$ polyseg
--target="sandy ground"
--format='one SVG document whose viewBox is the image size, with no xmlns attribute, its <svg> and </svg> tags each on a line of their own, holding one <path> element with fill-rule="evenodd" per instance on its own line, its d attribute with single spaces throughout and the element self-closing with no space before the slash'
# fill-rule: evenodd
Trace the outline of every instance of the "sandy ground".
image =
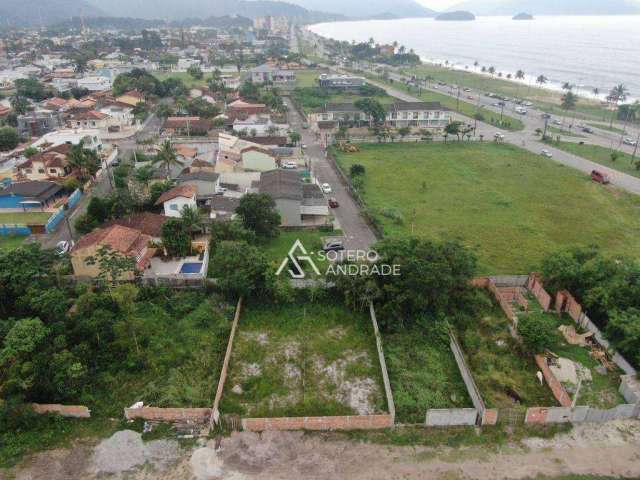
<svg viewBox="0 0 640 480">
<path fill-rule="evenodd" d="M 640 478 L 640 421 L 620 421 L 606 424 L 579 425 L 568 433 L 558 435 L 551 439 L 530 438 L 524 440 L 522 445 L 507 447 L 498 454 L 482 448 L 467 449 L 395 447 L 333 440 L 323 435 L 306 435 L 301 432 L 272 432 L 259 435 L 247 432 L 237 433 L 221 441 L 211 440 L 187 449 L 181 448 L 176 441 L 159 440 L 144 443 L 136 432 L 122 431 L 94 446 L 79 446 L 73 449 L 55 450 L 34 455 L 9 474 L 19 480 L 44 479 L 52 480 L 109 478 L 210 480 L 339 479 L 361 480 L 394 479 L 520 479 L 544 475 L 589 474 L 617 477 Z"/>
</svg>

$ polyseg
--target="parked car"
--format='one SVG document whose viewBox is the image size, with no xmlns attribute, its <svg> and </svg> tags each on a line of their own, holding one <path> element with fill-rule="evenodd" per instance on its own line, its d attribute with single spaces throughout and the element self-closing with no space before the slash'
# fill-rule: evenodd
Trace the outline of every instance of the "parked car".
<svg viewBox="0 0 640 480">
<path fill-rule="evenodd" d="M 328 194 L 332 193 L 332 189 L 330 185 L 327 183 L 323 183 L 321 186 L 322 191 L 326 194 Z"/>
<path fill-rule="evenodd" d="M 595 132 L 594 131 L 591 127 L 586 126 L 582 128 L 582 131 L 585 133 L 591 134 Z"/>
<path fill-rule="evenodd" d="M 523 107 L 516 107 L 515 110 L 515 112 L 522 115 L 526 115 L 527 113 L 527 109 Z"/>
<path fill-rule="evenodd" d="M 216 195 L 223 195 L 227 190 L 227 188 L 223 187 L 216 187 Z"/>
<path fill-rule="evenodd" d="M 67 254 L 73 248 L 74 244 L 75 244 L 73 240 L 69 241 L 61 241 L 57 243 L 55 250 L 56 254 L 60 256 Z"/>
<path fill-rule="evenodd" d="M 469 96 L 468 94 L 467 99 L 472 100 L 476 99 L 475 98 L 474 96 L 470 95 Z"/>
<path fill-rule="evenodd" d="M 303 122 L 302 124 L 302 128 L 304 129 L 308 129 L 309 128 L 309 124 L 307 122 Z"/>
<path fill-rule="evenodd" d="M 285 169 L 297 169 L 298 167 L 297 163 L 293 161 L 287 161 L 282 164 L 282 168 Z"/>
<path fill-rule="evenodd" d="M 560 120 L 556 119 L 551 122 L 555 125 L 560 126 L 562 125 L 562 122 Z"/>
<path fill-rule="evenodd" d="M 551 114 L 547 113 L 542 113 L 541 116 L 541 118 L 545 119 L 549 119 L 551 118 Z"/>
<path fill-rule="evenodd" d="M 339 207 L 339 204 L 336 198 L 335 197 L 332 197 L 328 199 L 328 204 L 330 208 L 335 208 Z"/>
<path fill-rule="evenodd" d="M 323 251 L 327 252 L 332 251 L 340 251 L 345 250 L 345 248 L 343 242 L 339 240 L 333 240 L 326 242 L 324 246 L 323 247 Z"/>
<path fill-rule="evenodd" d="M 545 149 L 544 148 L 541 152 L 541 155 L 548 158 L 552 158 L 553 156 L 553 155 L 549 150 Z"/>
<path fill-rule="evenodd" d="M 533 105 L 533 103 L 529 101 L 524 101 L 523 103 L 522 101 L 522 105 L 526 106 L 527 107 L 532 107 Z"/>
<path fill-rule="evenodd" d="M 498 132 L 494 134 L 494 138 L 497 140 L 504 140 L 505 138 L 504 134 Z"/>
<path fill-rule="evenodd" d="M 591 179 L 596 182 L 602 184 L 609 184 L 610 180 L 607 174 L 604 173 L 597 170 L 593 170 L 592 172 L 591 170 Z"/>
<path fill-rule="evenodd" d="M 307 149 L 307 145 L 305 144 L 301 144 L 301 149 L 303 150 Z"/>
<path fill-rule="evenodd" d="M 635 146 L 637 143 L 638 142 L 634 140 L 631 138 L 627 137 L 623 139 L 623 143 L 626 145 Z"/>
<path fill-rule="evenodd" d="M 470 92 L 471 90 L 471 88 L 467 87 L 465 88 L 464 89 L 465 92 Z"/>
</svg>

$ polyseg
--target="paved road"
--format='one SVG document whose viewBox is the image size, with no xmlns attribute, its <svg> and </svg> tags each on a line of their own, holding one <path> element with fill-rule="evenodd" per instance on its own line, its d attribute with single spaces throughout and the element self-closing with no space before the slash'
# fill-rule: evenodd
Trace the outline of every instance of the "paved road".
<svg viewBox="0 0 640 480">
<path fill-rule="evenodd" d="M 635 194 L 640 194 L 640 178 L 635 177 L 569 153 L 542 142 L 535 134 L 535 129 L 540 126 L 530 117 L 524 119 L 526 127 L 524 131 L 512 132 L 501 130 L 483 122 L 479 122 L 478 135 L 482 134 L 488 139 L 492 138 L 495 132 L 502 132 L 505 136 L 505 141 L 526 149 L 536 154 L 540 154 L 541 150 L 548 149 L 553 155 L 553 160 L 588 174 L 595 169 L 608 174 L 613 185 Z M 379 82 L 368 80 L 373 84 L 386 90 L 388 94 L 404 101 L 420 101 L 420 99 L 403 91 Z M 474 122 L 467 117 L 456 113 L 454 118 L 467 122 Z"/>
<path fill-rule="evenodd" d="M 294 107 L 289 98 L 285 98 L 285 102 L 289 108 L 288 119 L 292 129 L 302 133 L 302 143 L 307 145 L 306 153 L 311 165 L 312 172 L 321 183 L 329 183 L 333 190 L 331 196 L 336 198 L 339 204 L 338 208 L 331 210 L 338 220 L 345 236 L 345 247 L 349 250 L 366 250 L 377 240 L 373 232 L 361 215 L 360 210 L 348 191 L 346 186 L 341 182 L 339 175 L 333 167 L 330 160 L 326 158 L 325 151 L 322 145 L 316 140 L 315 136 L 310 130 L 302 128 L 303 119 Z"/>
</svg>

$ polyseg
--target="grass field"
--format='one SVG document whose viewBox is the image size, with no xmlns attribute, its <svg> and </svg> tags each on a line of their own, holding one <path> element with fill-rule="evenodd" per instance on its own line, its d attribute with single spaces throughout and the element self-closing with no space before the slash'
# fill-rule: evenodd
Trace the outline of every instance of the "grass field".
<svg viewBox="0 0 640 480">
<path fill-rule="evenodd" d="M 547 133 L 550 134 L 564 136 L 568 137 L 585 138 L 585 137 L 586 136 L 576 132 L 576 131 L 549 126 L 547 129 Z"/>
<path fill-rule="evenodd" d="M 177 79 L 182 80 L 185 85 L 189 88 L 194 87 L 202 87 L 207 86 L 208 80 L 212 78 L 212 74 L 208 73 L 204 73 L 203 78 L 199 80 L 194 78 L 186 72 L 153 72 L 153 75 L 160 80 L 164 80 L 168 78 L 173 78 Z M 224 75 L 228 75 L 230 74 L 225 72 Z M 237 75 L 235 72 L 231 75 Z"/>
<path fill-rule="evenodd" d="M 640 198 L 596 184 L 584 174 L 537 155 L 507 144 L 451 142 L 434 144 L 379 144 L 361 145 L 361 152 L 352 154 L 335 153 L 341 167 L 347 172 L 353 163 L 362 164 L 365 168 L 363 196 L 373 215 L 382 225 L 387 236 L 404 236 L 411 233 L 428 238 L 458 238 L 475 251 L 479 259 L 479 273 L 526 273 L 538 268 L 542 259 L 556 249 L 573 245 L 598 244 L 606 254 L 640 255 L 640 245 L 634 233 L 640 228 Z"/>
<path fill-rule="evenodd" d="M 343 235 L 342 230 L 335 230 L 331 232 L 324 232 L 317 229 L 298 229 L 294 230 L 281 230 L 279 236 L 271 240 L 266 244 L 261 247 L 262 252 L 266 255 L 268 260 L 279 264 L 287 255 L 296 240 L 300 240 L 307 251 L 311 255 L 314 262 L 320 271 L 324 272 L 328 266 L 328 262 L 325 257 L 321 257 L 314 254 L 323 248 L 322 237 L 338 237 Z M 304 263 L 302 267 L 308 267 L 308 263 Z"/>
<path fill-rule="evenodd" d="M 631 163 L 631 155 L 621 151 L 614 150 L 597 145 L 585 144 L 581 145 L 573 142 L 560 142 L 552 141 L 548 144 L 565 151 L 587 159 L 605 166 L 628 174 L 633 176 L 640 177 L 640 170 L 635 165 Z M 617 151 L 619 156 L 614 163 L 611 158 L 612 151 Z M 640 155 L 635 158 L 636 165 L 640 160 Z"/>
<path fill-rule="evenodd" d="M 424 101 L 431 102 L 439 102 L 444 106 L 452 110 L 472 118 L 478 113 L 482 114 L 483 121 L 507 130 L 514 131 L 519 131 L 524 129 L 524 125 L 521 120 L 505 114 L 500 125 L 500 114 L 489 111 L 481 106 L 479 107 L 462 99 L 458 100 L 451 96 L 422 89 L 419 91 L 404 84 L 396 81 L 392 82 L 386 81 L 381 78 L 365 74 L 366 77 L 371 78 L 375 81 L 406 92 Z"/>
<path fill-rule="evenodd" d="M 597 123 L 589 122 L 588 125 L 599 129 L 609 131 L 614 133 L 623 134 L 625 133 L 625 130 L 624 130 L 615 126 L 610 126 L 610 124 L 606 123 Z"/>
<path fill-rule="evenodd" d="M 531 86 L 501 78 L 487 76 L 472 72 L 460 71 L 428 64 L 424 64 L 411 68 L 404 69 L 403 73 L 410 75 L 416 75 L 423 78 L 428 75 L 439 81 L 480 90 L 484 92 L 490 92 L 513 98 L 519 98 L 528 100 L 545 109 L 550 113 L 561 114 L 560 104 L 563 93 L 539 87 L 535 84 Z M 609 119 L 611 112 L 596 99 L 580 97 L 575 110 L 585 116 L 589 116 L 599 120 Z"/>
<path fill-rule="evenodd" d="M 480 312 L 476 323 L 464 332 L 460 332 L 459 339 L 465 353 L 467 361 L 483 399 L 489 408 L 511 408 L 519 406 L 558 406 L 548 386 L 540 384 L 536 376 L 538 369 L 532 356 L 525 353 L 509 333 L 507 319 L 501 309 L 496 306 L 491 310 Z"/>
<path fill-rule="evenodd" d="M 472 404 L 452 353 L 447 342 L 440 343 L 430 338 L 422 332 L 405 330 L 397 333 L 383 334 L 384 351 L 397 414 L 396 421 L 402 423 L 424 423 L 427 409 L 436 408 L 470 408 Z"/>
<path fill-rule="evenodd" d="M 313 87 L 317 86 L 317 80 L 320 74 L 327 72 L 324 70 L 301 70 L 296 72 L 296 87 L 302 88 L 305 87 Z"/>
<path fill-rule="evenodd" d="M 17 212 L 13 213 L 0 213 L 0 224 L 6 224 L 41 225 L 46 223 L 53 213 L 50 212 Z"/>
<path fill-rule="evenodd" d="M 6 251 L 13 250 L 20 246 L 24 241 L 26 237 L 20 236 L 8 235 L 10 236 L 0 236 L 0 251 Z"/>
<path fill-rule="evenodd" d="M 281 306 L 251 304 L 246 306 L 241 318 L 230 365 L 230 372 L 223 400 L 223 410 L 253 417 L 343 415 L 380 413 L 386 410 L 379 365 L 371 323 L 366 315 L 353 313 L 343 306 L 324 298 Z"/>
</svg>

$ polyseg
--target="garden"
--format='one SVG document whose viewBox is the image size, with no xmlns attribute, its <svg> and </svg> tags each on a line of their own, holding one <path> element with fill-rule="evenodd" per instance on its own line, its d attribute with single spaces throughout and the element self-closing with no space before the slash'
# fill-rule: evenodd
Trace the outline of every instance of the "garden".
<svg viewBox="0 0 640 480">
<path fill-rule="evenodd" d="M 362 145 L 358 153 L 333 152 L 341 168 L 348 174 L 353 164 L 363 165 L 365 171 L 355 183 L 367 206 L 366 214 L 384 229 L 385 237 L 406 237 L 412 233 L 428 239 L 457 238 L 476 252 L 479 259 L 479 273 L 486 274 L 525 272 L 532 271 L 546 255 L 562 247 L 596 244 L 607 254 L 640 255 L 640 247 L 633 234 L 640 226 L 640 219 L 636 213 L 640 205 L 638 197 L 613 189 L 605 189 L 591 181 L 588 176 L 545 158 L 507 144 L 450 141 L 446 143 L 384 144 Z"/>
<path fill-rule="evenodd" d="M 281 417 L 341 415 L 366 415 L 386 412 L 386 406 L 382 378 L 371 322 L 367 315 L 353 312 L 325 297 L 326 293 L 320 292 L 321 298 L 313 298 L 313 294 L 305 301 L 280 305 L 248 303 L 244 309 L 239 324 L 230 364 L 230 369 L 220 409 L 226 413 L 235 413 L 245 417 Z"/>
</svg>

